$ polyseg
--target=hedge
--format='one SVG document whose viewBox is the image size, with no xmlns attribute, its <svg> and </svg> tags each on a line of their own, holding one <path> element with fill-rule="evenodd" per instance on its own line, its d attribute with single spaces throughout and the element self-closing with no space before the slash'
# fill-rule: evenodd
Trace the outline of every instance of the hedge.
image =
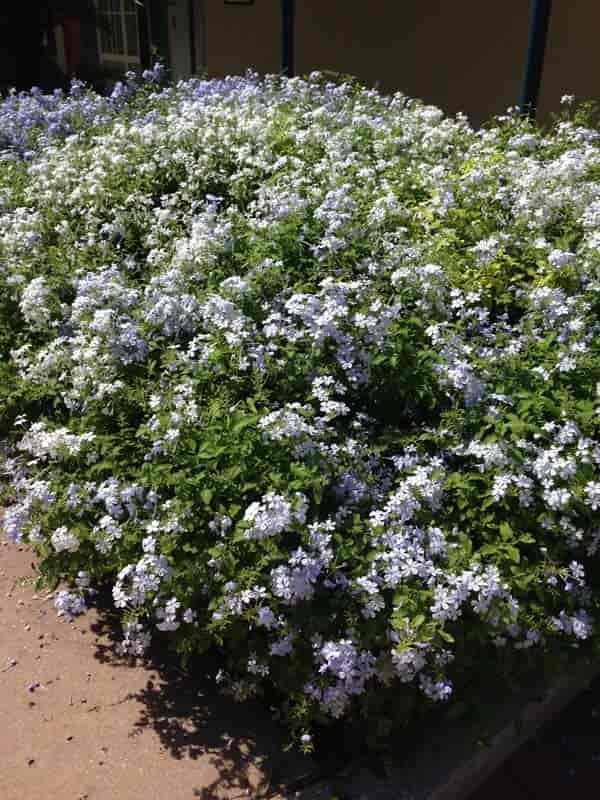
<svg viewBox="0 0 600 800">
<path fill-rule="evenodd" d="M 598 642 L 599 603 L 600 145 L 588 108 L 575 109 L 570 99 L 545 130 L 511 111 L 481 129 L 401 94 L 387 95 L 313 73 L 304 79 L 253 75 L 167 84 L 159 67 L 141 77 L 131 74 L 104 98 L 75 81 L 70 94 L 13 94 L 0 103 L 0 406 L 2 434 L 7 444 L 4 532 L 35 547 L 44 581 L 70 585 L 55 597 L 59 615 L 83 613 L 107 584 L 123 621 L 122 653 L 141 657 L 154 636 L 168 640 L 185 659 L 212 650 L 220 658 L 219 685 L 238 699 L 275 696 L 300 746 L 310 750 L 315 724 L 366 717 L 385 727 L 405 720 L 417 706 L 446 701 L 486 665 L 533 651 L 553 656 Z"/>
</svg>

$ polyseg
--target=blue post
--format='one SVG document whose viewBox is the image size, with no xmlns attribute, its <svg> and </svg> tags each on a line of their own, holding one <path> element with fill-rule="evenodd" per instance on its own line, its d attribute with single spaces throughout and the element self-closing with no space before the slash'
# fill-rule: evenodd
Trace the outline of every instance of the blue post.
<svg viewBox="0 0 600 800">
<path fill-rule="evenodd" d="M 293 77 L 294 73 L 294 43 L 295 33 L 294 29 L 295 15 L 295 4 L 294 0 L 281 0 L 281 70 L 284 75 L 288 77 Z"/>
<path fill-rule="evenodd" d="M 540 87 L 548 31 L 552 0 L 532 0 L 529 36 L 525 71 L 520 104 L 520 111 L 522 115 L 535 119 Z"/>
</svg>

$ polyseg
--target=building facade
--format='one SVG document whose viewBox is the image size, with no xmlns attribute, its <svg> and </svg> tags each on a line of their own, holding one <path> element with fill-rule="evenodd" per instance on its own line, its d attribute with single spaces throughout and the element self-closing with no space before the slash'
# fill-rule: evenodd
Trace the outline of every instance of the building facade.
<svg viewBox="0 0 600 800">
<path fill-rule="evenodd" d="M 478 0 L 431 0 L 426 4 L 411 0 L 295 0 L 294 72 L 301 75 L 317 69 L 356 75 L 361 81 L 386 91 L 400 91 L 439 106 L 450 113 L 463 111 L 477 124 L 519 102 L 524 71 L 530 13 L 530 0 L 505 0 L 501 3 L 483 3 Z M 213 76 L 241 73 L 250 67 L 263 74 L 281 71 L 281 0 L 95 0 L 97 10 L 96 55 L 99 65 L 113 71 L 146 65 L 158 54 L 164 58 L 176 79 L 203 73 Z M 551 17 L 539 104 L 541 117 L 558 108 L 561 95 L 569 93 L 585 99 L 599 96 L 600 50 L 595 43 L 600 27 L 600 3 L 596 0 L 554 0 Z M 68 50 L 69 34 L 65 28 L 62 36 Z"/>
</svg>

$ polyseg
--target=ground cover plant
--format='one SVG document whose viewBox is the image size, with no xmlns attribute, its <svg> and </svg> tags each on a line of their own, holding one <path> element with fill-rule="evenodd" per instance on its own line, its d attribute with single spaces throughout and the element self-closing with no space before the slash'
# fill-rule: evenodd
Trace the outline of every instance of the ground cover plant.
<svg viewBox="0 0 600 800">
<path fill-rule="evenodd" d="M 600 137 L 583 112 L 564 111 L 545 132 L 511 112 L 480 131 L 420 102 L 310 75 L 307 79 L 248 76 L 164 85 L 157 70 L 119 85 L 111 103 L 76 84 L 71 95 L 15 95 L 0 104 L 0 319 L 2 435 L 8 444 L 5 533 L 35 546 L 44 580 L 70 582 L 56 597 L 57 611 L 65 616 L 82 613 L 107 582 L 123 619 L 122 653 L 141 656 L 154 636 L 166 636 L 184 657 L 216 648 L 223 663 L 217 681 L 238 699 L 264 693 L 276 696 L 298 742 L 310 749 L 313 724 L 365 716 L 382 728 L 407 718 L 415 704 L 446 701 L 485 663 L 531 651 L 557 653 L 597 641 L 599 598 L 600 167 Z"/>
</svg>

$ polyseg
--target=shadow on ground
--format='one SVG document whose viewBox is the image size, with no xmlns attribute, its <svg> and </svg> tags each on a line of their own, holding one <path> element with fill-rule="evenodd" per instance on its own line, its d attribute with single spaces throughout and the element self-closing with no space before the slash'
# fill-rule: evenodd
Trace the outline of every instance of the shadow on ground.
<svg viewBox="0 0 600 800">
<path fill-rule="evenodd" d="M 149 728 L 155 732 L 166 751 L 176 760 L 207 758 L 219 776 L 213 783 L 193 790 L 194 797 L 209 800 L 270 797 L 284 790 L 290 791 L 307 785 L 318 777 L 318 769 L 313 761 L 295 751 L 286 752 L 286 732 L 274 720 L 265 707 L 251 700 L 240 705 L 218 691 L 214 678 L 216 667 L 214 657 L 198 659 L 186 672 L 179 668 L 175 655 L 161 651 L 155 643 L 145 664 L 151 674 L 144 688 L 133 696 L 143 710 L 129 735 L 134 737 Z M 95 657 L 101 662 L 115 668 L 125 668 L 134 662 L 117 655 L 116 645 L 121 636 L 119 620 L 106 603 L 99 603 L 97 620 L 91 627 L 97 637 Z"/>
</svg>

